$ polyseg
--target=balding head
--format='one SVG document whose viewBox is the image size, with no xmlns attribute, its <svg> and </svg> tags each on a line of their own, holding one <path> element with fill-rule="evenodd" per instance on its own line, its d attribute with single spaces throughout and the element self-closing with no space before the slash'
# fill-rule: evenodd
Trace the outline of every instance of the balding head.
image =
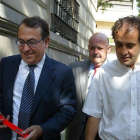
<svg viewBox="0 0 140 140">
<path fill-rule="evenodd" d="M 89 46 L 88 44 L 89 52 L 89 58 L 91 62 L 95 67 L 99 67 L 102 66 L 106 59 L 107 55 L 108 52 L 109 54 L 111 47 L 109 45 L 109 40 L 107 36 L 105 34 L 101 33 L 96 33 L 92 35 L 89 40 Z"/>
<path fill-rule="evenodd" d="M 89 40 L 89 43 L 95 41 L 106 43 L 108 45 L 106 47 L 110 46 L 109 45 L 109 40 L 107 36 L 105 34 L 101 33 L 96 33 L 92 35 Z"/>
</svg>

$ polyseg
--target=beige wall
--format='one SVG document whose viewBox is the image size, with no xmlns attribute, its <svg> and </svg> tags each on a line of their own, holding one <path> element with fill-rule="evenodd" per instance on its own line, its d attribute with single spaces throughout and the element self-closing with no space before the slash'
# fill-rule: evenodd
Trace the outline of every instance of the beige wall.
<svg viewBox="0 0 140 140">
<path fill-rule="evenodd" d="M 96 14 L 97 4 L 96 0 L 78 0 L 78 2 L 80 5 L 79 21 L 78 34 L 78 44 L 80 47 L 85 49 L 86 51 L 87 56 L 88 54 L 88 41 L 92 34 L 95 33 L 96 25 L 95 16 Z"/>
</svg>

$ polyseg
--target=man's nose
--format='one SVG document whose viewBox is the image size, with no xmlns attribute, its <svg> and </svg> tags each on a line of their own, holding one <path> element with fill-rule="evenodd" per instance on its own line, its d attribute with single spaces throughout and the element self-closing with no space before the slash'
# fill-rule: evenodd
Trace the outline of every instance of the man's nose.
<svg viewBox="0 0 140 140">
<path fill-rule="evenodd" d="M 23 50 L 26 51 L 30 50 L 30 48 L 26 42 L 24 46 L 23 45 Z"/>
<path fill-rule="evenodd" d="M 123 46 L 121 50 L 121 54 L 124 55 L 126 55 L 128 52 L 127 47 Z"/>
<path fill-rule="evenodd" d="M 96 54 L 98 54 L 98 49 L 96 47 L 94 50 L 95 55 Z"/>
</svg>

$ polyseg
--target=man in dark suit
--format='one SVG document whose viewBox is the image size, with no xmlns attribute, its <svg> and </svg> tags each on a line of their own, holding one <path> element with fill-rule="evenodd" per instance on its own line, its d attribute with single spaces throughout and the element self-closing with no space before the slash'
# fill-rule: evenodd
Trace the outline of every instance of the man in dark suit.
<svg viewBox="0 0 140 140">
<path fill-rule="evenodd" d="M 66 132 L 66 140 L 85 140 L 85 131 L 87 119 L 87 115 L 82 112 L 83 105 L 89 88 L 91 82 L 95 71 L 95 68 L 101 67 L 103 64 L 107 62 L 107 53 L 109 53 L 111 49 L 111 48 L 109 45 L 109 41 L 107 37 L 107 36 L 102 33 L 94 33 L 89 40 L 89 46 L 88 44 L 89 54 L 89 60 L 79 62 L 71 63 L 70 66 L 72 69 L 74 74 L 76 86 L 76 90 L 78 102 L 77 107 L 77 113 L 75 118 L 73 122 L 67 127 Z M 96 140 L 98 140 L 99 139 L 97 135 Z"/>
<path fill-rule="evenodd" d="M 20 55 L 11 56 L 2 59 L 0 65 L 0 110 L 1 114 L 14 124 L 19 126 L 20 122 L 19 115 L 20 114 L 25 111 L 29 116 L 29 123 L 27 128 L 25 128 L 23 134 L 29 133 L 28 138 L 23 138 L 19 136 L 4 125 L 2 123 L 2 118 L 0 121 L 0 140 L 56 140 L 60 140 L 60 132 L 68 126 L 73 119 L 76 112 L 76 95 L 74 77 L 71 68 L 61 63 L 49 58 L 45 53 L 45 48 L 47 48 L 49 43 L 49 29 L 48 24 L 44 20 L 37 16 L 29 18 L 23 20 L 19 28 L 18 33 L 18 37 L 16 42 L 19 48 Z M 35 79 L 29 82 L 31 82 L 35 80 L 34 85 L 34 97 L 33 95 L 30 111 L 26 111 L 29 109 L 28 103 L 24 103 L 28 99 L 30 103 L 29 96 L 24 101 L 22 96 L 24 91 L 23 89 L 26 83 L 26 91 L 27 89 L 27 85 L 26 81 L 28 76 L 29 68 L 34 66 L 34 73 L 32 70 L 32 76 Z M 28 106 L 28 108 L 20 107 L 24 104 L 24 106 Z M 21 118 L 25 117 L 24 114 Z M 24 118 L 27 120 L 28 118 Z"/>
</svg>

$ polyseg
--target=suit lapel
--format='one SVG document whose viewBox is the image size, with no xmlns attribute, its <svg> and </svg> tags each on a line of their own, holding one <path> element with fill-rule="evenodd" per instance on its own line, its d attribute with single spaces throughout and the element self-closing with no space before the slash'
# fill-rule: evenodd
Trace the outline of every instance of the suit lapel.
<svg viewBox="0 0 140 140">
<path fill-rule="evenodd" d="M 38 83 L 35 94 L 34 101 L 32 106 L 31 115 L 31 117 L 33 113 L 39 104 L 42 98 L 47 91 L 49 87 L 53 81 L 53 80 L 55 77 L 55 68 L 52 60 L 46 56 L 46 59 L 43 67 L 41 73 Z"/>
<path fill-rule="evenodd" d="M 17 73 L 19 69 L 19 67 L 21 60 L 21 56 L 20 55 L 15 57 L 17 57 L 17 59 L 14 59 L 11 64 L 8 71 L 9 71 L 8 75 L 7 75 L 9 80 L 8 87 L 8 94 L 7 92 L 8 103 L 7 106 L 8 104 L 7 111 L 8 109 L 7 114 L 8 114 L 12 115 L 12 111 L 13 101 L 13 94 L 14 84 Z"/>
<path fill-rule="evenodd" d="M 89 71 L 90 61 L 85 61 L 82 66 L 80 73 L 79 71 L 80 75 L 80 84 L 82 96 L 83 102 L 85 101 L 86 96 L 87 92 L 86 94 L 87 90 L 88 76 Z"/>
</svg>

